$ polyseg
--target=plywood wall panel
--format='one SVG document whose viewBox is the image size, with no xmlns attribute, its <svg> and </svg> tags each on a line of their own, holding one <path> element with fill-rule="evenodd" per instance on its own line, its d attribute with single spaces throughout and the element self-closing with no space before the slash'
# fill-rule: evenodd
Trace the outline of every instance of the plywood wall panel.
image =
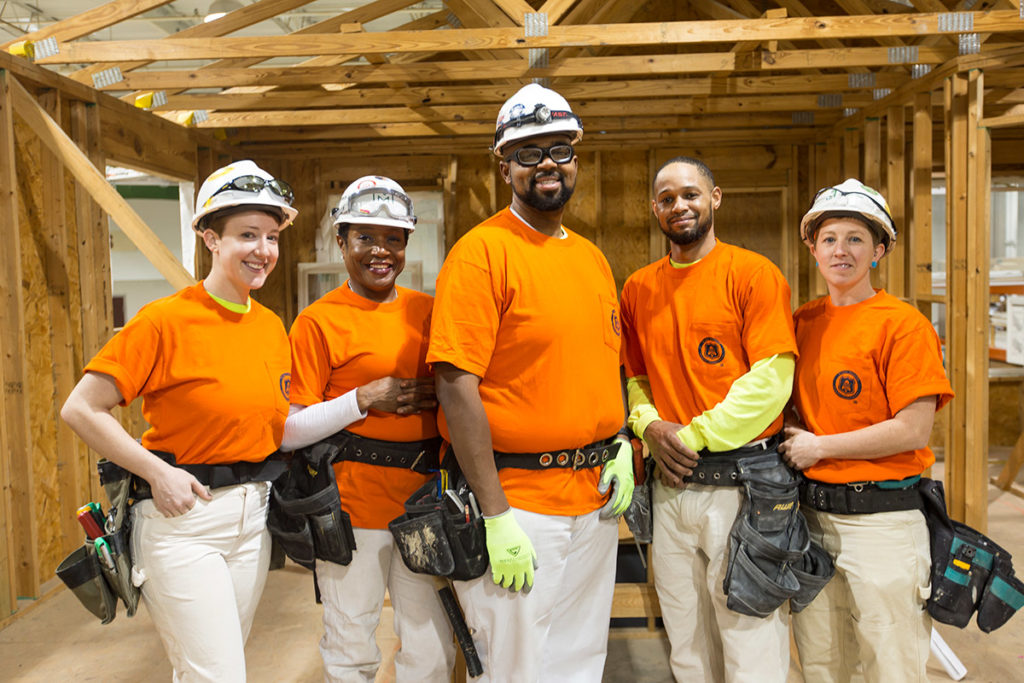
<svg viewBox="0 0 1024 683">
<path fill-rule="evenodd" d="M 601 238 L 600 245 L 611 266 L 619 290 L 630 274 L 649 263 L 650 233 L 654 220 L 651 214 L 650 197 L 649 159 L 645 149 L 611 153 L 603 152 L 602 175 L 600 186 L 602 197 Z"/>
</svg>

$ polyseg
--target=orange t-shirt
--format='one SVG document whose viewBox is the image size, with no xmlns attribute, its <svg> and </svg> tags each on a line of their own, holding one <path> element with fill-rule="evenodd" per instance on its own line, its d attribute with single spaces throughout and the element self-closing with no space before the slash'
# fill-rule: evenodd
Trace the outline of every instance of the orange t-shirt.
<svg viewBox="0 0 1024 683">
<path fill-rule="evenodd" d="M 685 425 L 705 411 L 713 408 L 725 398 L 734 381 L 748 372 L 754 363 L 780 353 L 796 352 L 790 305 L 790 289 L 778 268 L 762 255 L 718 241 L 709 254 L 698 262 L 685 268 L 673 268 L 667 256 L 633 273 L 624 285 L 622 296 L 622 321 L 625 343 L 625 366 L 627 378 L 645 374 L 649 378 L 654 404 L 662 419 Z M 781 414 L 758 438 L 776 433 L 782 426 Z"/>
<path fill-rule="evenodd" d="M 306 406 L 333 399 L 374 380 L 386 377 L 425 377 L 430 374 L 425 361 L 432 303 L 432 296 L 398 286 L 396 301 L 377 303 L 355 294 L 346 282 L 303 310 L 291 327 L 292 367 L 291 403 Z M 385 529 L 389 522 L 403 513 L 405 500 L 430 477 L 407 469 L 344 461 L 334 465 L 342 505 L 356 528 Z M 438 436 L 434 410 L 407 416 L 370 410 L 366 418 L 345 427 L 348 432 L 374 439 L 399 442 L 418 441 Z"/>
<path fill-rule="evenodd" d="M 248 313 L 233 313 L 212 299 L 201 282 L 147 305 L 91 359 L 84 370 L 111 375 L 123 397 L 122 406 L 141 396 L 143 416 L 151 426 L 141 438 L 144 448 L 173 453 L 178 464 L 205 464 L 262 461 L 280 445 L 287 415 L 290 356 L 285 328 L 276 314 L 253 300 Z"/>
<path fill-rule="evenodd" d="M 796 365 L 793 399 L 808 429 L 816 434 L 835 434 L 856 430 L 889 419 L 918 398 L 937 395 L 937 411 L 954 396 L 944 370 L 940 341 L 932 325 L 918 310 L 881 290 L 859 304 L 836 307 L 827 296 L 805 304 L 794 313 L 800 357 Z M 825 459 L 803 471 L 808 478 L 829 483 L 896 480 L 918 475 L 935 461 L 933 453 L 928 447 L 870 460 Z"/>
<path fill-rule="evenodd" d="M 551 238 L 525 225 L 507 208 L 472 229 L 452 248 L 439 274 L 427 362 L 446 362 L 481 378 L 479 390 L 491 430 L 493 449 L 505 452 L 540 452 L 576 448 L 615 435 L 624 420 L 619 373 L 620 337 L 615 283 L 606 259 L 592 243 L 567 229 L 565 239 Z M 606 498 L 596 491 L 601 468 L 537 470 L 502 468 L 498 474 L 511 506 L 542 514 L 579 515 L 598 509 Z M 442 410 L 438 420 L 443 437 L 451 440 Z"/>
</svg>

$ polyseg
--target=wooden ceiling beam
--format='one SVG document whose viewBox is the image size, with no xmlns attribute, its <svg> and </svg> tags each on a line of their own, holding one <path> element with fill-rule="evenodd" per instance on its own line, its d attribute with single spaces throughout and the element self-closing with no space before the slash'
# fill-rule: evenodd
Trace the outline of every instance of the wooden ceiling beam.
<svg viewBox="0 0 1024 683">
<path fill-rule="evenodd" d="M 853 16 L 873 16 L 874 13 L 864 0 L 836 0 L 838 5 L 849 14 Z M 897 38 L 886 36 L 880 36 L 873 39 L 881 45 L 888 47 L 897 47 L 905 45 L 905 42 Z"/>
<path fill-rule="evenodd" d="M 351 125 L 397 123 L 444 123 L 462 121 L 491 122 L 499 105 L 495 103 L 415 107 L 377 107 L 338 109 L 285 109 L 274 111 L 212 112 L 207 120 L 197 125 L 208 128 Z M 738 96 L 707 98 L 686 98 L 630 101 L 629 111 L 643 112 L 644 116 L 661 116 L 761 112 L 821 111 L 864 106 L 874 101 L 871 93 L 844 94 L 838 101 L 829 101 L 826 107 L 817 95 Z M 614 100 L 575 102 L 573 111 L 586 122 L 602 117 L 621 117 L 624 111 L 623 102 Z"/>
<path fill-rule="evenodd" d="M 0 44 L 0 51 L 6 51 L 12 44 L 23 41 L 34 42 L 53 37 L 59 42 L 70 41 L 96 32 L 150 10 L 169 4 L 173 0 L 111 0 L 111 1 L 49 25 L 15 39 Z"/>
<path fill-rule="evenodd" d="M 514 93 L 519 86 L 474 86 L 407 87 L 399 91 L 379 88 L 354 88 L 339 92 L 311 91 L 308 96 L 301 92 L 189 94 L 178 96 L 156 110 L 268 110 L 293 108 L 299 102 L 320 108 L 369 106 L 478 104 L 489 103 L 498 106 Z M 821 94 L 871 90 L 863 86 L 851 85 L 847 74 L 826 74 L 819 76 L 782 76 L 713 78 L 705 77 L 670 79 L 624 80 L 566 84 L 558 91 L 575 105 L 579 100 L 630 100 L 655 97 L 702 96 L 718 95 Z M 895 88 L 910 80 L 910 76 L 894 73 L 878 73 L 873 88 Z M 1018 73 L 1016 84 L 1024 81 Z M 992 78 L 986 73 L 986 82 Z"/>
<path fill-rule="evenodd" d="M 872 38 L 884 36 L 912 36 L 961 32 L 940 23 L 941 14 L 911 14 L 831 17 L 798 17 L 711 21 L 611 24 L 572 26 L 560 25 L 549 27 L 548 35 L 526 37 L 521 28 L 454 29 L 447 31 L 397 31 L 323 36 L 315 41 L 293 36 L 198 38 L 168 38 L 157 41 L 62 42 L 57 55 L 38 60 L 41 65 L 89 62 L 123 62 L 129 54 L 149 61 L 296 56 L 316 56 L 326 54 L 424 52 L 628 45 L 692 45 L 742 41 Z M 968 13 L 973 21 L 973 33 L 1021 33 L 1024 26 L 1017 11 L 999 10 L 983 13 Z"/>
<path fill-rule="evenodd" d="M 561 21 L 569 12 L 577 0 L 546 0 L 538 11 L 547 14 L 549 25 L 553 25 Z"/>
</svg>

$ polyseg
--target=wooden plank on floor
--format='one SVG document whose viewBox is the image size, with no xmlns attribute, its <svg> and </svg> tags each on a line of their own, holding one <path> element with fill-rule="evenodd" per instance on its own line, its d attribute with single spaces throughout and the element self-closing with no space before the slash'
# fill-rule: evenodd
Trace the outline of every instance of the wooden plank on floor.
<svg viewBox="0 0 1024 683">
<path fill-rule="evenodd" d="M 650 583 L 616 583 L 612 605 L 611 618 L 632 618 L 655 617 L 661 616 L 660 607 L 654 585 Z"/>
</svg>

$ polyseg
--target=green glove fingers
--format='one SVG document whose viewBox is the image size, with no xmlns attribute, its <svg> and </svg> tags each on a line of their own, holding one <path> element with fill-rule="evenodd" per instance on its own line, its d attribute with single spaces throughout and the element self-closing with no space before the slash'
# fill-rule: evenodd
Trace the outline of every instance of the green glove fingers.
<svg viewBox="0 0 1024 683">
<path fill-rule="evenodd" d="M 619 449 L 613 459 L 606 462 L 603 467 L 598 487 L 598 493 L 606 494 L 611 488 L 612 494 L 601 511 L 601 517 L 619 517 L 627 510 L 631 502 L 634 488 L 633 463 L 633 454 L 632 447 L 629 441 L 623 437 L 618 437 L 612 447 Z"/>
<path fill-rule="evenodd" d="M 532 587 L 534 571 L 536 564 L 536 554 L 529 538 L 516 521 L 511 509 L 499 515 L 484 518 L 487 545 L 494 583 L 517 592 L 525 586 Z"/>
</svg>

